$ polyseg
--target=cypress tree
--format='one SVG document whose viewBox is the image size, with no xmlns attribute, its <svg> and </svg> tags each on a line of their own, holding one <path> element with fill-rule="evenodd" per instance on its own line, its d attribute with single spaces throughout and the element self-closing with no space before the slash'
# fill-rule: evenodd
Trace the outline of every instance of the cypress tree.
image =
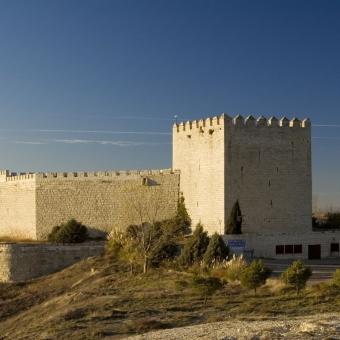
<svg viewBox="0 0 340 340">
<path fill-rule="evenodd" d="M 242 224 L 242 215 L 240 207 L 238 200 L 237 200 L 234 205 L 232 209 L 228 220 L 225 229 L 225 234 L 242 234 L 241 228 Z"/>
</svg>

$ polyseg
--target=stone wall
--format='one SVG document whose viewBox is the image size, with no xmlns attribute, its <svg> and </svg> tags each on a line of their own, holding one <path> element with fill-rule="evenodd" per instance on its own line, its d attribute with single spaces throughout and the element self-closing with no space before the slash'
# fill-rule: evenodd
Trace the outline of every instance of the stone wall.
<svg viewBox="0 0 340 340">
<path fill-rule="evenodd" d="M 311 146 L 310 125 L 302 126 L 301 122 L 297 120 L 290 121 L 283 119 L 279 121 L 273 119 L 268 122 L 264 117 L 257 122 L 251 117 L 245 120 L 239 116 L 232 121 L 227 127 L 225 136 L 226 140 L 225 150 L 226 154 L 226 216 L 229 216 L 231 208 L 238 198 L 243 216 L 243 232 L 257 232 L 261 233 L 282 232 L 311 232 L 312 198 L 311 163 Z"/>
<path fill-rule="evenodd" d="M 0 282 L 17 282 L 26 281 L 34 278 L 53 273 L 71 265 L 81 260 L 89 257 L 101 255 L 104 251 L 104 243 L 95 243 L 62 245 L 25 243 L 0 243 Z"/>
<path fill-rule="evenodd" d="M 179 188 L 179 174 L 165 170 L 163 171 L 127 172 L 79 173 L 38 175 L 36 185 L 37 235 L 38 239 L 45 239 L 53 227 L 70 219 L 74 218 L 88 226 L 92 232 L 101 231 L 110 232 L 113 227 L 123 229 L 132 224 L 155 220 L 160 220 L 173 217 L 177 211 L 177 207 Z"/>
<path fill-rule="evenodd" d="M 14 238 L 21 238 L 36 239 L 36 233 L 35 224 L 36 226 L 35 199 L 36 189 L 34 175 L 27 175 L 6 177 L 6 175 L 0 174 L 0 237 L 3 236 Z"/>
<path fill-rule="evenodd" d="M 235 202 L 239 200 L 243 217 L 243 232 L 282 232 L 311 231 L 312 197 L 311 168 L 311 141 L 309 120 L 300 121 L 296 119 L 289 120 L 284 118 L 279 121 L 274 117 L 268 120 L 262 117 L 256 120 L 251 116 L 245 119 L 239 115 L 233 119 L 226 115 L 173 125 L 173 168 L 181 171 L 180 189 L 186 201 L 186 205 L 194 223 L 201 221 L 209 232 L 223 233 L 225 223 Z"/>
<path fill-rule="evenodd" d="M 189 122 L 182 124 L 173 126 L 173 168 L 180 170 L 181 174 L 180 189 L 185 199 L 185 204 L 194 226 L 200 221 L 210 233 L 216 232 L 223 233 L 225 220 L 224 193 L 225 188 L 224 183 L 224 116 L 218 118 Z"/>
<path fill-rule="evenodd" d="M 245 250 L 248 255 L 251 251 L 255 257 L 286 259 L 308 259 L 308 245 L 321 245 L 321 258 L 340 257 L 339 252 L 335 253 L 331 253 L 331 243 L 335 243 L 340 244 L 340 231 L 329 231 L 317 232 L 312 231 L 308 233 L 278 233 L 280 232 L 269 234 L 252 233 L 237 235 L 224 235 L 223 237 L 227 244 L 229 240 L 245 240 Z M 276 254 L 276 245 L 286 246 L 284 245 L 302 245 L 302 253 L 298 254 Z"/>
<path fill-rule="evenodd" d="M 0 172 L 0 236 L 5 236 L 17 238 L 37 239 L 41 240 L 46 239 L 53 227 L 74 218 L 88 226 L 92 235 L 102 234 L 116 228 L 124 229 L 131 224 L 170 218 L 176 215 L 179 195 L 179 172 L 174 172 L 170 170 L 148 170 L 144 171 L 132 171 L 60 173 L 44 173 L 21 175 L 12 175 L 7 171 Z"/>
</svg>

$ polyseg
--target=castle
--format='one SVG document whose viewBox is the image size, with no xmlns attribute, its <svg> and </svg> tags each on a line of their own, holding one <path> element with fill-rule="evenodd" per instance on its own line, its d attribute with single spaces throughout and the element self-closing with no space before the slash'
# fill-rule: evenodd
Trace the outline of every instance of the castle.
<svg viewBox="0 0 340 340">
<path fill-rule="evenodd" d="M 311 150 L 311 124 L 309 120 L 266 118 L 243 117 L 239 115 L 233 118 L 223 114 L 216 117 L 173 124 L 173 165 L 171 170 L 146 170 L 99 172 L 15 174 L 6 170 L 0 172 L 0 236 L 6 236 L 44 240 L 54 226 L 74 217 L 89 226 L 93 233 L 108 232 L 114 227 L 124 228 L 130 224 L 140 223 L 142 219 L 155 220 L 170 218 L 176 214 L 179 197 L 183 194 L 186 206 L 194 224 L 201 222 L 209 232 L 223 234 L 232 206 L 239 200 L 243 218 L 242 235 L 223 235 L 227 243 L 236 251 L 251 251 L 254 256 L 296 258 L 319 258 L 339 255 L 340 234 L 336 232 L 313 232 L 311 220 L 312 209 Z"/>
</svg>

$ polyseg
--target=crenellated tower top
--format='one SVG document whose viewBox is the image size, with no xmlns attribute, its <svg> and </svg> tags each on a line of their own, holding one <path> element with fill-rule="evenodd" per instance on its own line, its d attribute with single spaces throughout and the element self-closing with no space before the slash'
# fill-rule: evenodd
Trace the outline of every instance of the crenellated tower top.
<svg viewBox="0 0 340 340">
<path fill-rule="evenodd" d="M 251 114 L 245 118 L 239 114 L 232 118 L 232 117 L 224 113 L 218 116 L 210 117 L 203 119 L 189 121 L 177 123 L 173 124 L 173 131 L 176 132 L 185 131 L 189 131 L 195 129 L 207 128 L 221 126 L 229 124 L 232 126 L 240 128 L 247 127 L 253 127 L 262 128 L 269 127 L 269 128 L 273 127 L 286 128 L 284 127 L 293 128 L 311 128 L 311 123 L 308 117 L 302 120 L 295 117 L 289 120 L 288 118 L 284 116 L 279 119 L 273 116 L 268 119 L 262 115 L 255 119 Z"/>
</svg>

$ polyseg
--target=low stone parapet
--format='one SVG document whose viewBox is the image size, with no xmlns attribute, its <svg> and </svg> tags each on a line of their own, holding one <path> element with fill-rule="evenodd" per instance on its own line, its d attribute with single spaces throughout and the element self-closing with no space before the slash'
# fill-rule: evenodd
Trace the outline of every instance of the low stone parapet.
<svg viewBox="0 0 340 340">
<path fill-rule="evenodd" d="M 21 282 L 56 272 L 81 260 L 86 258 L 103 254 L 104 250 L 104 242 L 90 242 L 92 243 L 74 244 L 62 244 L 40 243 L 0 243 L 0 282 Z"/>
</svg>

